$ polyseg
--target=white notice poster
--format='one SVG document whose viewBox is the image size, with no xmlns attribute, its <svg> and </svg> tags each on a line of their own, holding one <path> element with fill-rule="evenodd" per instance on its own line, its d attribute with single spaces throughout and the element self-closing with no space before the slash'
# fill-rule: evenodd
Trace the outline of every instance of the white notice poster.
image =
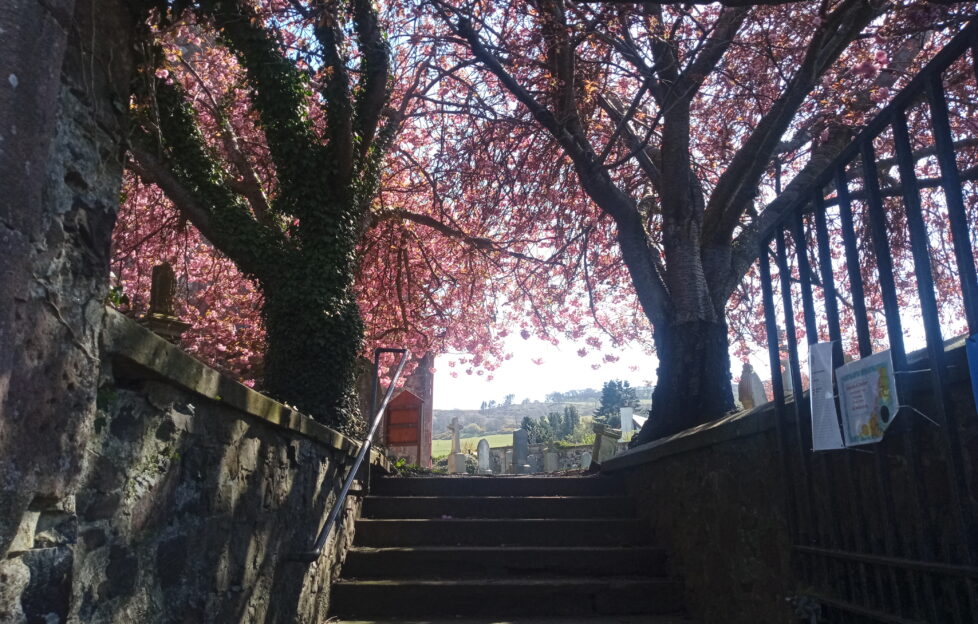
<svg viewBox="0 0 978 624">
<path fill-rule="evenodd" d="M 833 392 L 832 343 L 809 344 L 809 368 L 813 450 L 817 451 L 844 448 Z"/>
<path fill-rule="evenodd" d="M 892 358 L 889 351 L 884 351 L 847 364 L 837 369 L 836 374 L 839 389 L 843 418 L 843 430 L 846 446 L 874 443 L 881 441 L 886 428 L 896 415 L 899 408 Z"/>
</svg>

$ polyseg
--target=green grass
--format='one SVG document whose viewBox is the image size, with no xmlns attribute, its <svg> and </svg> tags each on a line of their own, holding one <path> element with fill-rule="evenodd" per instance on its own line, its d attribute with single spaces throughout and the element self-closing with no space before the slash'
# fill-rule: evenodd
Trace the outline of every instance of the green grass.
<svg viewBox="0 0 978 624">
<path fill-rule="evenodd" d="M 484 437 L 492 448 L 509 446 L 512 445 L 513 438 L 512 433 L 490 435 L 465 438 L 461 438 L 460 442 L 463 452 L 468 448 L 475 450 L 480 440 Z M 451 451 L 451 440 L 432 440 L 432 457 L 436 458 L 448 455 Z"/>
</svg>

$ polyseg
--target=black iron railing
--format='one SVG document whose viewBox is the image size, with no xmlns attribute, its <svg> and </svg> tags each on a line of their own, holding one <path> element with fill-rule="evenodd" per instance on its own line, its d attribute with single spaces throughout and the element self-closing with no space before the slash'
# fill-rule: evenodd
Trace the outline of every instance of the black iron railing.
<svg viewBox="0 0 978 624">
<path fill-rule="evenodd" d="M 978 476 L 978 421 L 968 394 L 951 391 L 950 369 L 938 302 L 930 249 L 938 235 L 924 216 L 916 164 L 922 151 L 915 152 L 907 116 L 928 107 L 927 131 L 934 141 L 927 152 L 940 168 L 940 177 L 925 184 L 942 192 L 935 204 L 946 214 L 968 335 L 978 333 L 978 287 L 972 243 L 978 206 L 967 204 L 949 114 L 974 105 L 978 95 L 978 25 L 975 21 L 954 38 L 866 128 L 814 184 L 811 192 L 760 235 L 759 267 L 782 457 L 794 564 L 802 587 L 820 601 L 824 622 L 923 622 L 965 624 L 978 622 L 978 522 L 975 480 Z M 825 336 L 833 343 L 833 369 L 843 364 L 843 328 L 838 302 L 843 301 L 854 322 L 853 345 L 861 358 L 872 354 L 874 344 L 888 343 L 900 387 L 912 409 L 902 411 L 880 443 L 857 449 L 812 452 L 810 405 L 803 399 L 798 337 L 813 345 Z M 867 311 L 867 291 L 880 300 L 886 337 L 873 333 Z M 904 335 L 923 334 L 927 351 L 908 361 Z M 786 349 L 794 399 L 790 412 L 781 375 L 781 358 Z M 946 73 L 954 68 L 957 93 L 963 94 L 950 109 L 945 91 Z M 898 287 L 895 274 L 912 274 L 917 287 L 907 315 L 906 280 Z M 909 236 L 909 254 L 893 259 L 893 236 Z M 883 143 L 892 158 L 882 172 L 875 142 Z M 834 262 L 841 268 L 844 259 L 846 288 L 836 284 Z M 849 186 L 862 180 L 857 200 Z M 831 252 L 841 246 L 843 254 L 835 261 Z M 773 280 L 772 257 L 779 281 Z M 826 212 L 837 209 L 830 223 Z M 888 183 L 881 189 L 881 173 Z M 962 63 L 971 63 L 962 75 Z"/>
<path fill-rule="evenodd" d="M 404 349 L 377 348 L 374 353 L 374 373 L 372 397 L 372 408 L 373 416 L 368 432 L 341 488 L 311 550 L 297 555 L 296 559 L 312 563 L 320 558 L 332 528 L 343 509 L 346 497 L 357 478 L 365 458 L 369 457 L 374 436 L 383 418 L 384 413 L 391 399 L 398 380 L 410 356 L 410 350 Z M 399 361 L 383 399 L 379 407 L 377 403 L 380 380 L 380 356 L 386 353 L 401 354 Z M 366 489 L 369 489 L 370 473 L 370 461 L 366 466 L 366 474 L 361 477 Z"/>
</svg>

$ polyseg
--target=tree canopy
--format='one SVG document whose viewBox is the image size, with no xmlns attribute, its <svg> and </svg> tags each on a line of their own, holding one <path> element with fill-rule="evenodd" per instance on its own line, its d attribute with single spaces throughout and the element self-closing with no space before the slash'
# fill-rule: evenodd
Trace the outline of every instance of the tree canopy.
<svg viewBox="0 0 978 624">
<path fill-rule="evenodd" d="M 197 323 L 188 342 L 202 354 L 248 379 L 265 378 L 272 345 L 267 303 L 286 266 L 295 292 L 330 278 L 300 266 L 350 275 L 339 290 L 286 303 L 335 311 L 355 300 L 367 342 L 352 341 L 344 353 L 374 344 L 403 344 L 423 352 L 463 351 L 454 371 L 488 375 L 507 358 L 502 341 L 512 332 L 553 342 L 572 340 L 595 367 L 615 359 L 614 347 L 632 341 L 659 349 L 658 404 L 669 410 L 693 389 L 708 402 L 701 414 L 713 415 L 731 405 L 727 315 L 736 337 L 751 339 L 759 326 L 749 272 L 756 252 L 754 236 L 797 196 L 861 125 L 973 13 L 974 5 L 844 0 L 840 2 L 743 5 L 580 4 L 555 0 L 390 3 L 375 12 L 367 2 L 241 2 L 189 3 L 195 12 L 159 22 L 142 107 L 142 138 L 134 143 L 133 176 L 127 182 L 127 201 L 116 236 L 115 269 L 136 310 L 145 303 L 151 258 L 164 258 L 183 268 L 187 310 Z M 178 99 L 197 145 L 168 143 L 160 99 Z M 199 218 L 202 200 L 227 206 L 221 219 L 252 232 L 233 250 L 212 219 Z M 173 168 L 193 150 L 199 150 L 200 166 Z M 167 168 L 183 180 L 167 184 Z M 336 229 L 346 232 L 337 248 Z"/>
</svg>

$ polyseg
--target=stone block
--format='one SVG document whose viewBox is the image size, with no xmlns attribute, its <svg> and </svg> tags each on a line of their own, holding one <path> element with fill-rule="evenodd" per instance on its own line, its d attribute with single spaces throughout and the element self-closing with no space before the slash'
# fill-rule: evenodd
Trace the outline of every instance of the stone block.
<svg viewBox="0 0 978 624">
<path fill-rule="evenodd" d="M 18 556 L 0 560 L 0 622 L 11 624 L 26 624 L 27 620 L 22 607 L 21 598 L 30 581 L 30 569 Z"/>
<path fill-rule="evenodd" d="M 9 554 L 14 554 L 29 550 L 33 548 L 37 526 L 41 513 L 38 511 L 31 511 L 29 510 L 24 512 L 10 547 Z"/>
</svg>

